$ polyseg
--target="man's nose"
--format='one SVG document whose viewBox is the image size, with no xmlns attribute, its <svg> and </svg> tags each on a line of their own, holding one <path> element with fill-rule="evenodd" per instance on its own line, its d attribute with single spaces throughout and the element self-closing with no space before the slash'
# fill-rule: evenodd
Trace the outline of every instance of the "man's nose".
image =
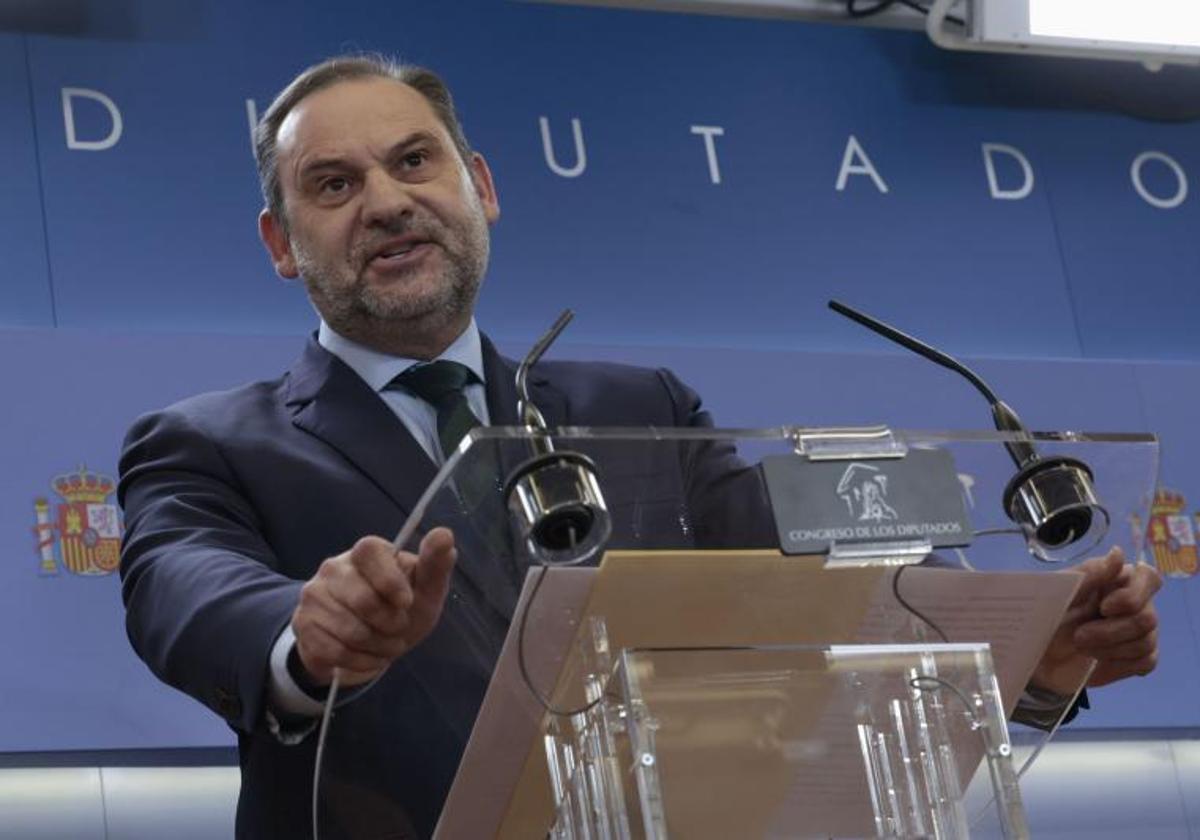
<svg viewBox="0 0 1200 840">
<path fill-rule="evenodd" d="M 364 225 L 392 226 L 398 221 L 411 213 L 413 202 L 409 185 L 398 180 L 384 169 L 370 171 L 364 180 L 362 212 Z"/>
</svg>

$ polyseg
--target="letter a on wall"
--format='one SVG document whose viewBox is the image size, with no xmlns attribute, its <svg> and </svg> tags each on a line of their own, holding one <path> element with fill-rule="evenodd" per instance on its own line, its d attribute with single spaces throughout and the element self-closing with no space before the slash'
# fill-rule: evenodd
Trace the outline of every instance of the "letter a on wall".
<svg viewBox="0 0 1200 840">
<path fill-rule="evenodd" d="M 847 144 L 837 182 L 836 189 L 840 192 L 844 191 L 850 175 L 866 175 L 870 177 L 879 191 L 884 194 L 889 194 L 889 188 L 876 169 L 855 135 L 850 135 Z"/>
</svg>

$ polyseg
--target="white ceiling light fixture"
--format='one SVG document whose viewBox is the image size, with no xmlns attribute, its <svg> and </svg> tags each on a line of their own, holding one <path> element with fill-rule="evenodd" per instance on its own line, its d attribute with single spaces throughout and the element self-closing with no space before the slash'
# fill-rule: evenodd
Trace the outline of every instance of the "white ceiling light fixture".
<svg viewBox="0 0 1200 840">
<path fill-rule="evenodd" d="M 939 46 L 953 50 L 1013 53 L 1141 61 L 1154 70 L 1168 63 L 1200 65 L 1200 2 L 1196 0 L 967 0 L 968 29 L 947 22 L 948 13 L 964 0 L 934 0 L 926 20 L 928 36 Z"/>
<path fill-rule="evenodd" d="M 925 29 L 934 44 L 950 50 L 1126 60 L 1140 62 L 1155 70 L 1169 63 L 1200 65 L 1200 0 L 892 0 L 854 0 L 861 14 L 850 15 L 854 5 L 845 0 L 524 0 L 552 4 L 618 7 L 638 10 L 806 20 L 857 25 Z"/>
</svg>

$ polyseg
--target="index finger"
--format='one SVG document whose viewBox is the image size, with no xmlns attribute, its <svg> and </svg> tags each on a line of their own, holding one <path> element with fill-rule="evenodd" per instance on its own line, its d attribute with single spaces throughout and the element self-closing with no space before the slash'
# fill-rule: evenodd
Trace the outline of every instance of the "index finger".
<svg viewBox="0 0 1200 840">
<path fill-rule="evenodd" d="M 441 587 L 448 583 L 449 573 L 454 564 L 456 553 L 454 535 L 448 528 L 440 527 L 432 530 L 423 539 L 420 546 L 420 556 L 414 572 L 414 583 L 418 588 Z"/>
<path fill-rule="evenodd" d="M 419 585 L 419 577 L 422 573 L 422 568 L 429 563 L 429 558 L 434 558 L 439 562 L 455 546 L 454 533 L 443 525 L 432 529 L 422 537 L 416 553 L 406 550 L 398 550 L 394 552 L 395 560 L 413 586 Z"/>
<path fill-rule="evenodd" d="M 1126 615 L 1138 612 L 1145 608 L 1162 586 L 1162 579 L 1158 570 L 1144 562 L 1131 567 L 1129 577 L 1125 584 L 1106 594 L 1099 604 L 1099 612 L 1106 617 Z"/>
<path fill-rule="evenodd" d="M 1105 556 L 1089 558 L 1071 570 L 1083 573 L 1084 579 L 1080 585 L 1072 602 L 1073 606 L 1084 602 L 1106 585 L 1116 580 L 1121 573 L 1125 565 L 1125 557 L 1121 547 L 1114 547 Z"/>
</svg>

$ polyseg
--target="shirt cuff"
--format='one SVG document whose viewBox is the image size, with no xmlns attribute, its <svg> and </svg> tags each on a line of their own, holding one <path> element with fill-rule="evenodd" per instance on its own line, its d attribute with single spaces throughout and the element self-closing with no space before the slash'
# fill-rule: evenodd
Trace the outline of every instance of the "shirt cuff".
<svg viewBox="0 0 1200 840">
<path fill-rule="evenodd" d="M 270 708 L 276 712 L 297 717 L 313 718 L 318 717 L 323 713 L 324 705 L 323 701 L 307 693 L 297 683 L 289 671 L 287 664 L 288 658 L 295 644 L 295 637 L 290 622 L 280 634 L 272 648 L 270 658 L 268 696 Z"/>
<path fill-rule="evenodd" d="M 1048 731 L 1054 727 L 1068 710 L 1073 698 L 1069 695 L 1062 695 L 1052 691 L 1027 685 L 1012 716 L 1014 721 L 1036 728 Z"/>
</svg>

